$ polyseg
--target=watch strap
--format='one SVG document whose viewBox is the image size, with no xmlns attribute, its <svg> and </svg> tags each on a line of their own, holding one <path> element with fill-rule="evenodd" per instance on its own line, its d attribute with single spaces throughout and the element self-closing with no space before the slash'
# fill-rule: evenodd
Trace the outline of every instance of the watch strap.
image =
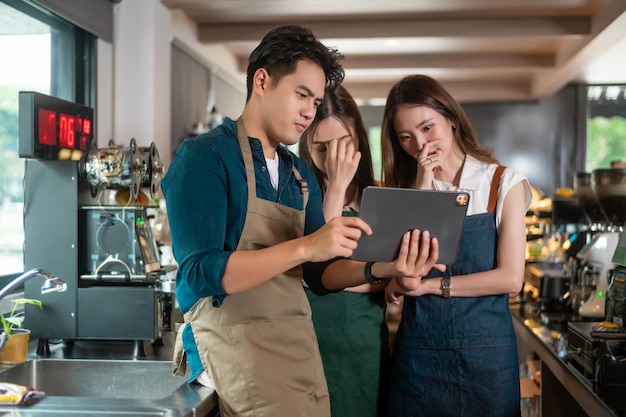
<svg viewBox="0 0 626 417">
<path fill-rule="evenodd" d="M 366 262 L 364 269 L 364 275 L 367 282 L 371 284 L 377 284 L 383 282 L 387 280 L 387 278 L 378 278 L 373 276 L 372 273 L 371 269 L 374 262 Z"/>
</svg>

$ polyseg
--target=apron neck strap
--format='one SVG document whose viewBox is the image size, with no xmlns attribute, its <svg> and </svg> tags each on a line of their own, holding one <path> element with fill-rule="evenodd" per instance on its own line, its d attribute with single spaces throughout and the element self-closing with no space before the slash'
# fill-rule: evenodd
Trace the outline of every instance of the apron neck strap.
<svg viewBox="0 0 626 417">
<path fill-rule="evenodd" d="M 498 189 L 503 172 L 506 167 L 500 164 L 496 169 L 494 175 L 492 179 L 489 197 L 487 211 L 490 213 L 494 213 L 496 209 L 498 194 Z"/>
<path fill-rule="evenodd" d="M 247 176 L 248 194 L 250 196 L 256 196 L 256 182 L 253 159 L 249 140 L 243 122 L 242 117 L 239 117 L 236 122 L 237 135 L 243 158 Z M 308 183 L 304 180 L 294 165 L 292 170 L 299 186 L 303 201 L 303 208 L 307 206 L 309 194 Z"/>
<path fill-rule="evenodd" d="M 303 199 L 303 207 L 306 208 L 308 201 L 309 194 L 309 190 L 307 181 L 302 178 L 299 172 L 296 168 L 295 165 L 292 170 L 300 189 L 301 194 Z"/>
<path fill-rule="evenodd" d="M 248 195 L 251 196 L 256 196 L 256 182 L 253 159 L 249 141 L 241 116 L 236 120 L 237 135 L 241 150 L 247 175 Z"/>
</svg>

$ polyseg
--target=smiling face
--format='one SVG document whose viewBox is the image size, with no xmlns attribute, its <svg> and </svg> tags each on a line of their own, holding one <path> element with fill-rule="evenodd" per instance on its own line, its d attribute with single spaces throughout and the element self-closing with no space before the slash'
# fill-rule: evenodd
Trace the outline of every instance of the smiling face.
<svg viewBox="0 0 626 417">
<path fill-rule="evenodd" d="M 276 148 L 279 144 L 290 145 L 297 143 L 305 129 L 309 126 L 315 116 L 317 108 L 323 99 L 326 81 L 323 69 L 309 60 L 302 60 L 298 62 L 296 71 L 281 78 L 276 82 L 266 72 L 259 74 L 263 69 L 257 71 L 255 78 L 259 78 L 255 83 L 263 83 L 261 87 L 257 87 L 263 101 L 260 118 L 262 125 L 262 129 L 270 146 Z"/>
<path fill-rule="evenodd" d="M 350 119 L 345 124 L 336 117 L 332 116 L 320 121 L 312 137 L 311 143 L 308 144 L 313 162 L 319 170 L 326 174 L 325 162 L 327 155 L 327 146 L 330 141 L 337 140 L 352 141 L 358 152 L 358 144 L 354 130 L 354 124 Z"/>
<path fill-rule="evenodd" d="M 399 140 L 399 144 L 406 153 L 416 160 L 422 152 L 425 152 L 424 156 L 437 153 L 441 156 L 442 160 L 447 160 L 450 156 L 458 153 L 458 146 L 455 141 L 455 137 L 451 121 L 438 112 L 427 106 L 418 106 L 405 104 L 398 107 L 393 119 L 393 127 Z"/>
</svg>

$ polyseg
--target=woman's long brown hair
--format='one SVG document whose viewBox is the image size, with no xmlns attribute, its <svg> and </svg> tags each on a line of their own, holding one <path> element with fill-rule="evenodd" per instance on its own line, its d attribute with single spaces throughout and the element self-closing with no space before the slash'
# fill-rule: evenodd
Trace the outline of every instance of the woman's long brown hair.
<svg viewBox="0 0 626 417">
<path fill-rule="evenodd" d="M 411 75 L 405 77 L 393 86 L 388 96 L 384 111 L 381 132 L 381 145 L 383 176 L 383 182 L 384 186 L 408 188 L 412 186 L 417 175 L 417 161 L 402 149 L 393 126 L 394 117 L 399 107 L 403 105 L 426 106 L 436 111 L 449 120 L 455 128 L 454 135 L 456 143 L 465 155 L 470 155 L 481 161 L 488 163 L 498 163 L 491 150 L 482 147 L 466 114 L 460 105 L 439 82 L 430 77 L 422 75 Z"/>
</svg>

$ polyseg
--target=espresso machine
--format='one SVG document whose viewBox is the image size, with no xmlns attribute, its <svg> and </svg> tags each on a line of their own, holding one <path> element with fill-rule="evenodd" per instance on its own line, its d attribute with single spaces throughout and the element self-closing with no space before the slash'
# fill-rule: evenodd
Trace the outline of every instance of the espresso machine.
<svg viewBox="0 0 626 417">
<path fill-rule="evenodd" d="M 626 218 L 626 169 L 612 169 L 597 169 L 591 172 L 591 187 L 606 223 L 599 223 L 595 229 L 591 231 L 591 240 L 580 250 L 576 256 L 582 266 L 587 268 L 595 277 L 595 289 L 590 297 L 579 309 L 579 316 L 602 320 L 605 316 L 606 292 L 609 285 L 608 272 L 614 269 L 613 256 L 620 238 Z"/>
<path fill-rule="evenodd" d="M 25 306 L 26 321 L 33 337 L 45 342 L 50 339 L 134 340 L 139 347 L 142 340 L 159 341 L 161 334 L 163 299 L 159 284 L 173 267 L 161 267 L 158 249 L 150 225 L 152 207 L 143 187 L 153 198 L 159 189 L 163 168 L 155 145 L 141 149 L 132 138 L 128 146 L 120 146 L 110 142 L 107 148 L 97 149 L 93 134 L 93 109 L 35 92 L 19 92 L 19 156 L 26 159 L 25 180 L 24 227 L 25 231 L 24 258 L 25 268 L 42 267 L 56 271 L 68 284 L 67 291 L 45 302 L 43 311 Z M 27 282 L 25 286 L 25 297 L 37 298 L 39 289 Z"/>
</svg>

